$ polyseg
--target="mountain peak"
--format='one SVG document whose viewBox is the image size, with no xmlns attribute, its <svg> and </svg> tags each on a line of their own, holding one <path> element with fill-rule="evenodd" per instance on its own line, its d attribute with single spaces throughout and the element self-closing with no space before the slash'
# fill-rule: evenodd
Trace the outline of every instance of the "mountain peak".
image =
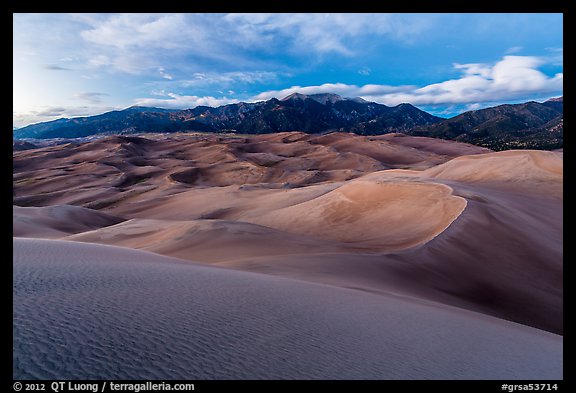
<svg viewBox="0 0 576 393">
<path fill-rule="evenodd" d="M 333 103 L 346 100 L 345 99 L 339 95 L 331 93 L 320 93 L 318 94 L 314 94 L 307 96 L 310 98 L 322 104 Z"/>
<path fill-rule="evenodd" d="M 349 98 L 349 100 L 354 102 L 359 103 L 365 104 L 370 103 L 370 102 L 360 97 L 355 97 L 353 98 Z"/>
<path fill-rule="evenodd" d="M 307 97 L 309 96 L 299 93 L 295 92 L 281 99 L 280 101 L 299 100 L 304 100 L 310 97 Z"/>
<path fill-rule="evenodd" d="M 170 109 L 166 109 L 162 108 L 152 107 L 140 106 L 136 105 L 124 109 L 121 111 L 128 112 L 136 112 L 140 113 L 141 112 L 169 112 L 174 111 L 176 110 Z"/>
<path fill-rule="evenodd" d="M 312 99 L 313 100 L 324 105 L 328 103 L 333 103 L 346 100 L 346 99 L 337 94 L 331 93 L 320 93 L 308 95 L 303 94 L 295 92 L 281 99 L 281 101 L 300 100 Z"/>
<path fill-rule="evenodd" d="M 563 96 L 559 96 L 561 97 L 551 98 L 545 102 L 563 102 Z"/>
</svg>

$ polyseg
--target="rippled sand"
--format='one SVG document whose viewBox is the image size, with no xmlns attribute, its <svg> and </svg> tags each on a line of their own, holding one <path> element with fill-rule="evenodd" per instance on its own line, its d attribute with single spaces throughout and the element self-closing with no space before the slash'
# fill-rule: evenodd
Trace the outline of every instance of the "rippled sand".
<svg viewBox="0 0 576 393">
<path fill-rule="evenodd" d="M 562 337 L 553 334 L 479 314 L 434 303 L 366 293 L 283 278 L 196 265 L 144 252 L 114 247 L 53 240 L 14 239 L 14 379 L 436 379 L 562 379 Z"/>
</svg>

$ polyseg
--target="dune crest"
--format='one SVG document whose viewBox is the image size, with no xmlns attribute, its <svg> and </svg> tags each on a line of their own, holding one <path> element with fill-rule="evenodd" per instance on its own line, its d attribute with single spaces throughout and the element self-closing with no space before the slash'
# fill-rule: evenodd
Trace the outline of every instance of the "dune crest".
<svg viewBox="0 0 576 393">
<path fill-rule="evenodd" d="M 553 152 L 543 151 L 523 150 L 521 151 L 505 151 L 457 157 L 445 163 L 424 171 L 424 175 L 435 178 L 453 180 L 464 182 L 477 182 L 506 184 L 510 187 L 526 183 L 530 186 L 543 182 L 556 183 L 563 178 L 563 159 Z"/>
<path fill-rule="evenodd" d="M 297 234 L 354 245 L 360 248 L 367 248 L 383 251 L 399 250 L 427 242 L 443 231 L 459 216 L 466 206 L 466 199 L 452 195 L 452 189 L 444 185 L 412 182 L 381 182 L 355 181 L 346 184 L 324 195 L 306 202 L 271 212 L 249 221 L 255 223 Z"/>
<path fill-rule="evenodd" d="M 222 262 L 237 258 L 246 258 L 307 253 L 311 254 L 342 251 L 344 247 L 338 244 L 316 240 L 309 237 L 285 232 L 267 227 L 244 222 L 213 219 L 182 221 L 142 219 L 132 219 L 117 225 L 65 237 L 65 240 L 107 244 L 145 250 L 168 256 L 206 262 Z"/>
</svg>

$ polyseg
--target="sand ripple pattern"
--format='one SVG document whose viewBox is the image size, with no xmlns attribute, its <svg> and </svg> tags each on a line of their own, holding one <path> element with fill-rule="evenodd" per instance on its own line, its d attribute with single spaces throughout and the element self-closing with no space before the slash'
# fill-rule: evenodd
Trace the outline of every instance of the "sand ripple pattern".
<svg viewBox="0 0 576 393">
<path fill-rule="evenodd" d="M 562 379 L 562 340 L 560 336 L 482 315 L 432 303 L 418 303 L 394 297 L 377 295 L 288 279 L 188 264 L 149 253 L 107 246 L 50 240 L 14 239 L 14 273 L 13 378 L 18 379 L 493 379 Z"/>
</svg>

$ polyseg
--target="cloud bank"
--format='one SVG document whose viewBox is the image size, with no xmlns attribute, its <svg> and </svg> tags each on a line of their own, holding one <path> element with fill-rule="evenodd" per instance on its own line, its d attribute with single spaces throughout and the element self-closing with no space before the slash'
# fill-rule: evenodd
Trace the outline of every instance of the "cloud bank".
<svg viewBox="0 0 576 393">
<path fill-rule="evenodd" d="M 247 58 L 255 51 L 271 54 L 286 50 L 294 54 L 320 56 L 324 54 L 338 54 L 344 56 L 351 56 L 359 54 L 355 39 L 365 37 L 377 37 L 399 42 L 410 42 L 433 27 L 435 16 L 413 14 L 338 14 L 304 13 L 284 14 L 251 13 L 247 14 L 90 14 L 75 15 L 76 19 L 87 26 L 79 35 L 90 48 L 93 57 L 89 62 L 96 66 L 107 66 L 126 73 L 140 73 L 152 68 L 163 67 L 163 63 L 181 57 L 220 64 L 252 65 L 259 61 Z"/>
<path fill-rule="evenodd" d="M 381 95 L 369 96 L 375 101 L 391 105 L 407 102 L 416 105 L 447 104 L 459 104 L 479 102 L 494 102 L 506 100 L 513 100 L 531 94 L 548 94 L 561 93 L 563 89 L 563 73 L 557 73 L 554 77 L 549 77 L 536 68 L 544 63 L 541 58 L 529 56 L 505 56 L 503 59 L 492 65 L 486 64 L 454 64 L 454 67 L 463 73 L 460 78 L 432 84 L 408 91 Z"/>
<path fill-rule="evenodd" d="M 207 106 L 214 107 L 239 102 L 239 100 L 226 97 L 217 98 L 210 96 L 204 96 L 202 97 L 190 95 L 181 95 L 174 93 L 163 93 L 167 98 L 160 99 L 154 98 L 139 98 L 135 100 L 135 105 L 151 107 L 159 107 L 169 109 L 184 109 L 193 108 L 199 106 Z"/>
<path fill-rule="evenodd" d="M 347 97 L 360 97 L 366 100 L 389 105 L 408 103 L 415 105 L 432 105 L 471 104 L 471 108 L 477 107 L 477 102 L 497 102 L 517 99 L 527 95 L 561 94 L 563 90 L 563 74 L 559 73 L 550 78 L 537 68 L 544 63 L 543 59 L 531 56 L 513 56 L 509 55 L 494 64 L 474 63 L 453 65 L 454 69 L 461 72 L 460 77 L 420 87 L 411 85 L 393 86 L 389 85 L 369 84 L 361 86 L 339 83 L 328 83 L 312 86 L 292 86 L 286 89 L 266 91 L 243 100 L 250 102 L 267 100 L 274 97 L 280 99 L 295 92 L 305 94 L 334 93 Z M 238 102 L 238 100 L 225 97 L 215 97 L 181 96 L 174 93 L 167 93 L 165 98 L 142 98 L 135 101 L 139 105 L 144 105 L 174 108 L 182 108 L 200 105 L 215 106 Z"/>
</svg>

